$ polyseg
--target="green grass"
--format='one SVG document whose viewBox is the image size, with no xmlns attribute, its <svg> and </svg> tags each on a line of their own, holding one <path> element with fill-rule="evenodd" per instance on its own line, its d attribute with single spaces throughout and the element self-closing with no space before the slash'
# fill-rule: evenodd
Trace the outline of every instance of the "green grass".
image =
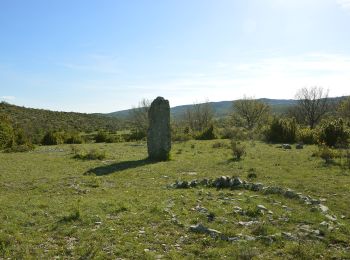
<svg viewBox="0 0 350 260">
<path fill-rule="evenodd" d="M 261 143 L 246 143 L 247 154 L 241 161 L 234 161 L 229 148 L 213 148 L 214 141 L 190 141 L 173 144 L 171 161 L 152 163 L 147 160 L 147 148 L 145 143 L 87 144 L 76 146 L 86 150 L 96 149 L 105 152 L 107 157 L 102 160 L 82 160 L 74 159 L 69 145 L 50 147 L 38 147 L 34 152 L 10 154 L 0 153 L 0 258 L 53 258 L 57 256 L 64 258 L 103 258 L 152 259 L 156 258 L 175 259 L 183 258 L 194 259 L 200 258 L 255 259 L 315 259 L 324 258 L 345 259 L 350 258 L 350 213 L 349 209 L 350 189 L 350 172 L 335 164 L 326 166 L 321 159 L 312 156 L 317 147 L 309 146 L 302 150 L 285 150 Z M 324 204 L 338 217 L 338 223 L 331 232 L 319 224 L 327 219 L 319 212 L 314 212 L 311 207 L 277 195 L 265 195 L 261 193 L 243 190 L 218 190 L 211 188 L 175 189 L 167 187 L 176 181 L 218 177 L 224 175 L 246 178 L 253 168 L 257 177 L 252 181 L 271 185 L 291 188 L 306 195 L 327 200 Z M 254 241 L 229 242 L 213 238 L 205 234 L 191 233 L 188 226 L 199 223 L 217 230 L 228 236 L 263 236 L 276 235 L 275 241 L 258 240 Z M 297 237 L 300 225 L 307 225 L 322 232 L 323 238 L 302 237 L 296 242 L 277 235 L 287 231 Z M 260 203 L 273 212 L 272 218 L 269 214 L 259 214 L 255 210 Z M 216 217 L 210 222 L 206 214 L 195 209 L 197 205 L 204 207 Z M 238 206 L 250 214 L 234 214 L 234 206 Z M 241 226 L 238 222 L 247 222 L 252 220 L 260 222 L 249 226 Z"/>
</svg>

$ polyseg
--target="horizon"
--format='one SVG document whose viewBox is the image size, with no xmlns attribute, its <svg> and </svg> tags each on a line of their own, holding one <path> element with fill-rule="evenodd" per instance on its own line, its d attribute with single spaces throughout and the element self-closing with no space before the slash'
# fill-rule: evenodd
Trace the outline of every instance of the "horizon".
<svg viewBox="0 0 350 260">
<path fill-rule="evenodd" d="M 45 110 L 53 112 L 77 113 L 90 114 L 109 114 L 127 111 L 136 107 L 138 106 L 135 106 L 125 109 L 115 111 L 103 112 L 105 113 L 93 112 L 89 113 L 85 112 L 73 111 L 53 110 L 44 108 L 36 107 L 30 107 L 17 105 L 10 102 L 4 100 L 0 100 L 0 103 L 4 103 L 3 102 L 7 104 L 16 106 L 23 107 L 27 109 L 34 109 Z M 233 100 L 210 101 L 205 101 L 196 103 L 184 104 L 177 105 L 173 106 L 172 107 L 169 99 L 170 107 L 172 109 L 178 107 L 186 106 L 190 106 L 196 104 L 203 104 L 207 102 L 212 103 L 230 102 L 234 102 L 239 100 L 241 99 L 235 99 Z M 267 99 L 268 100 L 279 100 L 288 101 L 292 100 L 294 101 L 298 100 L 294 98 L 287 99 L 283 99 L 277 98 L 273 99 L 264 97 L 260 98 L 252 98 L 255 100 Z M 347 97 L 349 96 L 329 96 L 326 98 L 340 98 Z"/>
<path fill-rule="evenodd" d="M 349 96 L 350 68 L 350 37 L 347 26 L 350 22 L 350 0 L 263 0 L 235 1 L 228 0 L 216 1 L 204 0 L 155 2 L 142 0 L 136 2 L 94 1 L 61 1 L 57 3 L 35 0 L 29 2 L 4 0 L 0 5 L 0 100 L 19 106 L 68 112 L 95 113 L 108 113 L 130 109 L 143 99 L 152 99 L 160 95 L 169 100 L 172 107 L 208 101 L 215 102 L 236 100 L 246 96 L 257 98 L 282 99 L 294 99 L 298 88 L 317 86 L 329 90 L 329 97 Z"/>
</svg>

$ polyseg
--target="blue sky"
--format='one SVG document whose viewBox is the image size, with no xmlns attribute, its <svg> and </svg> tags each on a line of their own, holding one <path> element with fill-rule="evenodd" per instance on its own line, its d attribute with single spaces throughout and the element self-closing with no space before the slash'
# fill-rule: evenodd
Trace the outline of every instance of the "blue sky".
<svg viewBox="0 0 350 260">
<path fill-rule="evenodd" d="M 350 95 L 350 0 L 131 0 L 62 0 L 58 1 L 36 0 L 0 0 L 0 99 L 18 105 L 64 111 L 93 112 L 109 112 L 131 108 L 144 98 L 151 99 L 160 95 L 170 100 L 172 106 L 208 100 L 212 101 L 233 100 L 246 96 L 276 98 L 293 98 L 297 90 L 303 87 L 319 86 L 330 90 L 330 96 Z"/>
</svg>

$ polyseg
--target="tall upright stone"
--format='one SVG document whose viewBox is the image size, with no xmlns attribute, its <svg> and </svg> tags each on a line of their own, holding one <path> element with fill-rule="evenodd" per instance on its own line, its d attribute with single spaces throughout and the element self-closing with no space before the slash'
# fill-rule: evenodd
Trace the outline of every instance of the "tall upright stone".
<svg viewBox="0 0 350 260">
<path fill-rule="evenodd" d="M 159 161 L 164 161 L 169 159 L 169 155 L 171 148 L 171 140 L 170 117 L 170 110 L 169 101 L 164 99 L 163 97 L 157 97 L 152 103 L 148 113 L 149 123 L 149 127 L 147 137 L 147 142 L 149 159 Z"/>
</svg>

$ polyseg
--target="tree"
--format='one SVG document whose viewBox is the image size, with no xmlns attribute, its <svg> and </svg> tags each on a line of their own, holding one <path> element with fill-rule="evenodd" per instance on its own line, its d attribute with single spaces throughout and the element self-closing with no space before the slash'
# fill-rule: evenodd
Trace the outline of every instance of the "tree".
<svg viewBox="0 0 350 260">
<path fill-rule="evenodd" d="M 142 99 L 139 103 L 138 107 L 133 107 L 130 113 L 129 120 L 130 120 L 130 124 L 133 130 L 134 131 L 145 136 L 147 135 L 148 125 L 149 125 L 148 118 L 148 112 L 150 108 L 151 104 L 151 101 L 146 99 Z"/>
<path fill-rule="evenodd" d="M 338 112 L 340 116 L 349 122 L 350 120 L 350 97 L 348 97 L 340 103 L 337 109 Z"/>
<path fill-rule="evenodd" d="M 13 127 L 12 127 L 10 119 L 5 115 L 0 114 L 0 150 L 12 147 L 14 144 L 15 140 L 15 136 Z"/>
<path fill-rule="evenodd" d="M 207 101 L 204 103 L 196 103 L 191 106 L 192 107 L 187 108 L 183 116 L 183 120 L 186 126 L 195 131 L 203 131 L 211 126 L 213 121 L 214 113 L 211 104 Z"/>
<path fill-rule="evenodd" d="M 303 115 L 303 119 L 306 124 L 308 124 L 311 129 L 315 128 L 317 124 L 326 113 L 328 109 L 328 96 L 329 90 L 325 91 L 322 87 L 313 87 L 311 88 L 303 88 L 298 91 L 296 95 L 296 99 L 298 99 L 298 103 L 296 107 L 298 114 Z"/>
<path fill-rule="evenodd" d="M 251 130 L 258 125 L 265 119 L 266 119 L 270 111 L 270 106 L 258 100 L 247 97 L 242 98 L 244 99 L 238 100 L 233 102 L 233 109 L 234 113 L 233 113 L 232 117 L 234 121 L 239 122 L 245 129 Z"/>
</svg>

